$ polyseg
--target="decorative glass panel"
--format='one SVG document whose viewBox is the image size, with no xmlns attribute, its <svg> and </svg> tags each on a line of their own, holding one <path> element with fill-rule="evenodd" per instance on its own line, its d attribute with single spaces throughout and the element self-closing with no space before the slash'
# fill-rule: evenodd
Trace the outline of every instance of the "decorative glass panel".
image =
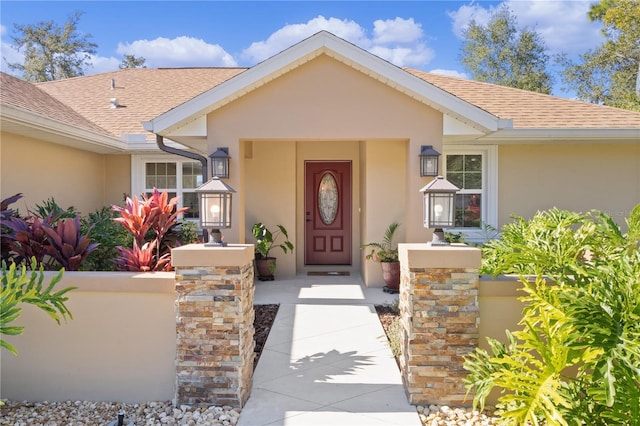
<svg viewBox="0 0 640 426">
<path fill-rule="evenodd" d="M 337 184 L 333 176 L 329 173 L 325 173 L 320 182 L 318 193 L 318 207 L 321 218 L 324 224 L 329 225 L 335 221 L 338 209 L 338 191 Z"/>
</svg>

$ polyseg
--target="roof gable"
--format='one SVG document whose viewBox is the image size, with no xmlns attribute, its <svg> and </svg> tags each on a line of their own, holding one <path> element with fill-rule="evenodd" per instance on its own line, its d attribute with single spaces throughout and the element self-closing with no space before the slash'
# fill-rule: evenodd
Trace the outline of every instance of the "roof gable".
<svg viewBox="0 0 640 426">
<path fill-rule="evenodd" d="M 157 134 L 168 136 L 187 125 L 205 117 L 209 113 L 248 93 L 297 67 L 321 55 L 326 55 L 339 61 L 453 118 L 472 128 L 485 132 L 493 132 L 506 124 L 497 117 L 391 64 L 372 54 L 325 31 L 322 31 L 263 62 L 147 122 L 143 123 L 146 129 Z"/>
</svg>

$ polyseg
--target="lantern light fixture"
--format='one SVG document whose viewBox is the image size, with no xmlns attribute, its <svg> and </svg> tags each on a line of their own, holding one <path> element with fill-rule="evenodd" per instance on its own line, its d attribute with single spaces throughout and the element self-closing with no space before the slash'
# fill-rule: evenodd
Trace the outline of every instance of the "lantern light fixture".
<svg viewBox="0 0 640 426">
<path fill-rule="evenodd" d="M 225 178 L 229 178 L 229 161 L 231 157 L 228 155 L 229 149 L 226 147 L 218 147 L 216 151 L 209 156 L 211 160 L 212 172 L 212 177 Z"/>
<path fill-rule="evenodd" d="M 439 165 L 439 161 L 440 153 L 434 149 L 432 145 L 422 145 L 421 150 L 419 155 L 420 159 L 420 177 L 433 176 L 438 176 Z"/>
<path fill-rule="evenodd" d="M 441 176 L 438 176 L 419 191 L 423 193 L 424 200 L 423 211 L 424 228 L 433 229 L 433 238 L 429 245 L 448 245 L 444 237 L 443 228 L 453 227 L 455 223 L 455 195 L 460 189 L 448 181 Z"/>
<path fill-rule="evenodd" d="M 223 182 L 218 177 L 215 177 L 194 190 L 198 195 L 200 202 L 200 224 L 202 229 L 209 230 L 209 240 L 204 246 L 226 246 L 227 244 L 223 240 L 220 229 L 226 229 L 231 227 L 231 197 L 235 190 Z"/>
</svg>

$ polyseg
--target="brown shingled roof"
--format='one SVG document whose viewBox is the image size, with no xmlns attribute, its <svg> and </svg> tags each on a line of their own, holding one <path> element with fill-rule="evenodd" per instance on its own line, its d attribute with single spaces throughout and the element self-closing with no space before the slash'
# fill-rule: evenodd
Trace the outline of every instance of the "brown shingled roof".
<svg viewBox="0 0 640 426">
<path fill-rule="evenodd" d="M 183 103 L 242 72 L 246 68 L 196 68 L 144 69 L 129 69 L 38 84 L 38 87 L 66 104 L 88 119 L 105 128 L 115 136 L 120 137 L 122 133 L 137 134 L 147 134 L 148 139 L 154 137 L 143 128 L 141 122 L 150 120 L 163 113 Z M 111 109 L 110 98 L 117 98 L 119 108 Z M 110 88 L 113 79 L 115 88 Z"/>
<path fill-rule="evenodd" d="M 503 119 L 513 119 L 513 128 L 550 129 L 629 128 L 640 128 L 640 113 L 578 101 L 571 100 L 514 88 L 435 74 L 407 68 L 407 72 L 442 89 Z"/>
<path fill-rule="evenodd" d="M 56 121 L 102 134 L 108 135 L 109 133 L 93 122 L 85 118 L 73 109 L 41 90 L 36 86 L 30 83 L 12 76 L 5 73 L 0 73 L 0 103 L 12 106 Z"/>
<path fill-rule="evenodd" d="M 95 125 L 105 129 L 115 137 L 120 137 L 122 133 L 147 134 L 148 139 L 154 137 L 143 129 L 141 122 L 152 119 L 243 72 L 247 68 L 173 68 L 169 69 L 129 69 L 38 84 L 35 86 L 68 106 L 65 110 L 71 116 L 70 108 Z M 513 119 L 514 129 L 585 129 L 640 128 L 640 113 L 577 101 L 496 85 L 429 73 L 412 69 L 404 69 L 409 73 L 503 119 Z M 110 108 L 110 98 L 117 98 L 120 107 L 115 109 Z M 112 79 L 116 89 L 111 89 Z"/>
</svg>

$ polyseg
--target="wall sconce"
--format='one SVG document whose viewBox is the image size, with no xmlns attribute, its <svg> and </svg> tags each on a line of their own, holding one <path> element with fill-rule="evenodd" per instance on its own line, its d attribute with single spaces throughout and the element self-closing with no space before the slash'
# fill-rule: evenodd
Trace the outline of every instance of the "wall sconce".
<svg viewBox="0 0 640 426">
<path fill-rule="evenodd" d="M 228 154 L 228 147 L 218 147 L 216 151 L 209 156 L 211 160 L 212 166 L 212 177 L 225 178 L 229 178 L 229 159 L 231 158 Z"/>
<path fill-rule="evenodd" d="M 432 145 L 422 145 L 420 155 L 420 177 L 431 176 L 438 176 L 438 172 L 439 168 L 438 164 L 439 162 L 440 153 L 434 149 L 433 149 Z"/>
<path fill-rule="evenodd" d="M 204 246 L 226 246 L 227 244 L 223 241 L 220 229 L 231 228 L 231 195 L 235 190 L 223 182 L 218 177 L 214 177 L 194 191 L 199 195 L 200 205 L 200 223 L 202 228 L 209 230 L 209 241 Z"/>
<path fill-rule="evenodd" d="M 455 223 L 455 195 L 460 189 L 448 181 L 441 176 L 438 176 L 419 191 L 424 193 L 424 203 L 423 216 L 425 228 L 434 229 L 432 241 L 428 244 L 433 245 L 448 245 L 444 237 L 444 233 L 442 228 L 453 227 Z"/>
</svg>

